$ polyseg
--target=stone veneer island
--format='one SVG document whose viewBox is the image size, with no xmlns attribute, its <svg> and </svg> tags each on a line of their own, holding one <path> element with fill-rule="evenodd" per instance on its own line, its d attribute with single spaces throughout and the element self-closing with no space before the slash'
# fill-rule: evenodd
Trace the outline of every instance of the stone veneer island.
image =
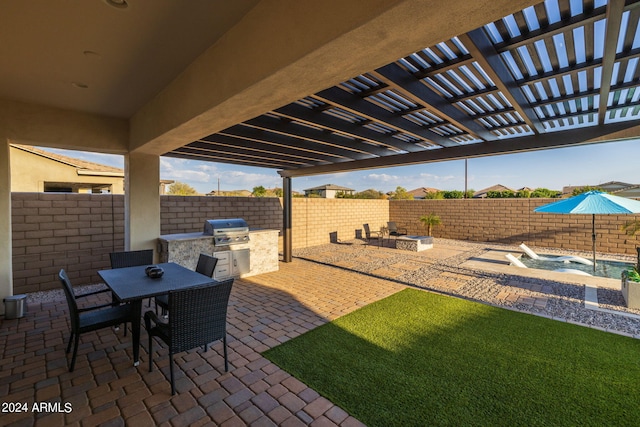
<svg viewBox="0 0 640 427">
<path fill-rule="evenodd" d="M 213 236 L 200 233 L 187 233 L 164 235 L 159 238 L 161 262 L 174 262 L 194 271 L 200 253 L 204 253 L 218 258 L 214 278 L 218 280 L 230 277 L 246 277 L 279 270 L 278 240 L 279 230 L 271 229 L 254 229 L 249 232 L 250 238 L 249 242 L 233 245 L 215 246 Z"/>
</svg>

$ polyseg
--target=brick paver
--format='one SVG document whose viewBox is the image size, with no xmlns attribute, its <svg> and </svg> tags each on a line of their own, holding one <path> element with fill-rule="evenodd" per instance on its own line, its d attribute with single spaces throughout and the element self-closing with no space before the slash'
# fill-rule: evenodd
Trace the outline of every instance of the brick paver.
<svg viewBox="0 0 640 427">
<path fill-rule="evenodd" d="M 0 327 L 0 393 L 3 401 L 27 403 L 30 409 L 34 402 L 57 402 L 71 405 L 70 412 L 44 414 L 26 413 L 0 414 L 0 425 L 32 425 L 38 418 L 38 424 L 47 420 L 59 425 L 165 425 L 282 426 L 313 425 L 363 425 L 343 410 L 261 356 L 261 352 L 370 303 L 395 293 L 404 287 L 400 284 L 343 269 L 297 259 L 290 263 L 281 263 L 279 271 L 236 281 L 231 295 L 228 316 L 228 344 L 230 371 L 225 374 L 221 343 L 213 343 L 207 353 L 197 349 L 175 355 L 177 396 L 170 396 L 168 354 L 163 346 L 155 344 L 154 372 L 148 373 L 147 336 L 142 327 L 140 365 L 132 367 L 131 335 L 109 329 L 81 335 L 75 372 L 68 373 L 65 349 L 68 337 L 67 303 L 63 300 L 30 305 L 24 319 L 2 320 Z M 355 262 L 365 262 L 370 259 L 363 258 Z"/>
</svg>

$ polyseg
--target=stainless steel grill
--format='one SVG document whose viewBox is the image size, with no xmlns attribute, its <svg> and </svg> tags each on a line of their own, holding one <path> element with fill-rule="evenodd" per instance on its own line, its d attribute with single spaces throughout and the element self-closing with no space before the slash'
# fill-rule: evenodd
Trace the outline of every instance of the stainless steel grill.
<svg viewBox="0 0 640 427">
<path fill-rule="evenodd" d="M 213 219 L 205 221 L 203 234 L 213 236 L 215 246 L 240 244 L 249 242 L 249 228 L 245 220 L 241 218 L 233 218 L 229 219 Z"/>
</svg>

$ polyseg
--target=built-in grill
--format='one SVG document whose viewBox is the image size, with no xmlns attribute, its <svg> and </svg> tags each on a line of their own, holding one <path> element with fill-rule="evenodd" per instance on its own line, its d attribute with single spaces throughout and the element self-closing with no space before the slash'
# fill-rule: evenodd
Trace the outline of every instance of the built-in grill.
<svg viewBox="0 0 640 427">
<path fill-rule="evenodd" d="M 229 219 L 213 219 L 205 221 L 203 234 L 213 236 L 215 246 L 240 244 L 249 242 L 249 228 L 245 220 L 241 218 L 233 218 Z"/>
</svg>

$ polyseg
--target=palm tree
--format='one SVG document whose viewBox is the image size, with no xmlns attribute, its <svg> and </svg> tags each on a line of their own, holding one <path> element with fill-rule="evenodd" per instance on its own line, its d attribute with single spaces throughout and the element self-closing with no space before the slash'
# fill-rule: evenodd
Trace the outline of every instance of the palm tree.
<svg viewBox="0 0 640 427">
<path fill-rule="evenodd" d="M 633 220 L 627 222 L 621 227 L 626 233 L 627 234 L 632 236 L 640 232 L 640 220 Z"/>
<path fill-rule="evenodd" d="M 420 217 L 420 221 L 423 225 L 427 231 L 427 236 L 431 236 L 432 229 L 434 226 L 438 226 L 442 224 L 442 222 L 439 216 L 433 213 L 429 213 L 428 215 L 424 215 Z"/>
</svg>

